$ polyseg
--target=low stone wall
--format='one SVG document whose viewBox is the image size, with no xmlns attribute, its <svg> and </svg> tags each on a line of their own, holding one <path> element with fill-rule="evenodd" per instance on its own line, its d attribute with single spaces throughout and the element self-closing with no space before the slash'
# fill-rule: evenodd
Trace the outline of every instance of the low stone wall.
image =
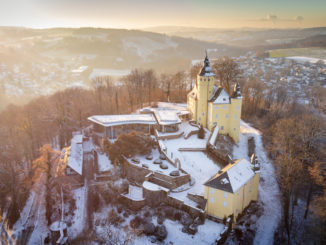
<svg viewBox="0 0 326 245">
<path fill-rule="evenodd" d="M 188 174 L 183 175 L 179 176 L 171 176 L 162 174 L 157 172 L 153 172 L 153 175 L 150 177 L 162 180 L 162 184 L 158 184 L 160 185 L 167 188 L 172 189 L 176 188 L 189 182 L 190 182 L 190 175 Z M 164 182 L 169 183 L 170 186 L 164 186 Z M 154 180 L 153 182 L 155 183 Z"/>
<path fill-rule="evenodd" d="M 150 181 L 157 184 L 169 189 L 173 189 L 185 184 L 189 182 L 190 180 L 190 175 L 188 174 L 183 175 L 179 176 L 171 176 L 163 174 L 141 167 L 141 163 L 139 164 L 140 166 L 136 166 L 130 163 L 129 162 L 126 158 L 123 158 L 123 164 L 124 172 L 126 175 L 129 181 L 130 181 L 142 184 L 146 179 L 146 176 L 150 173 L 152 173 L 149 178 Z"/>
<path fill-rule="evenodd" d="M 167 197 L 167 192 L 163 191 L 164 190 L 160 190 L 152 191 L 154 190 L 149 190 L 143 187 L 143 197 L 145 198 L 146 202 L 146 204 L 152 207 L 155 207 L 159 205 L 165 201 Z"/>
<path fill-rule="evenodd" d="M 125 205 L 132 210 L 134 210 L 136 211 L 141 209 L 142 208 L 146 205 L 146 201 L 145 199 L 139 200 L 134 200 L 127 197 L 122 194 L 121 193 L 120 198 L 121 202 Z"/>
<path fill-rule="evenodd" d="M 136 166 L 130 163 L 129 163 L 127 159 L 123 158 L 123 166 L 124 172 L 127 177 L 128 180 L 134 182 L 140 183 L 140 184 L 144 182 L 145 178 L 146 175 L 152 172 L 152 171 L 147 169 L 140 166 Z"/>
<path fill-rule="evenodd" d="M 205 219 L 206 214 L 205 214 L 204 210 L 194 207 L 190 206 L 186 204 L 181 200 L 174 198 L 170 196 L 167 196 L 166 200 L 166 204 L 175 208 L 182 210 L 186 212 L 193 218 L 200 217 L 200 219 Z"/>
<path fill-rule="evenodd" d="M 160 134 L 156 129 L 155 131 L 155 135 L 156 139 L 160 140 L 169 139 L 174 139 L 179 138 L 185 133 L 183 132 L 170 133 L 165 135 L 160 135 Z"/>
</svg>

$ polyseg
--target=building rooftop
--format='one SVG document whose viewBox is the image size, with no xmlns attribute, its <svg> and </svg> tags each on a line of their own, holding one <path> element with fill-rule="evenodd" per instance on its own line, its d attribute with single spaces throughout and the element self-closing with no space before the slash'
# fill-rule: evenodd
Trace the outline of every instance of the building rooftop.
<svg viewBox="0 0 326 245">
<path fill-rule="evenodd" d="M 255 174 L 253 170 L 251 169 L 251 165 L 249 161 L 245 159 L 240 159 L 242 160 L 237 160 L 233 163 L 230 163 L 204 184 L 204 185 L 232 193 L 236 192 L 252 178 Z"/>
<path fill-rule="evenodd" d="M 101 125 L 105 127 L 116 126 L 120 125 L 133 124 L 149 124 L 153 125 L 156 124 L 156 120 L 152 114 L 129 114 L 125 115 L 97 115 L 89 117 L 88 120 Z"/>
<path fill-rule="evenodd" d="M 211 67 L 210 66 L 210 62 L 208 58 L 207 54 L 206 52 L 206 56 L 204 61 L 204 65 L 201 70 L 199 74 L 201 76 L 215 76 L 215 75 L 212 71 Z"/>
<path fill-rule="evenodd" d="M 228 93 L 226 92 L 224 88 L 220 87 L 214 86 L 213 90 L 213 94 L 211 98 L 210 97 L 209 102 L 213 102 L 213 104 L 229 104 L 230 102 L 230 97 Z"/>
<path fill-rule="evenodd" d="M 69 154 L 68 161 L 67 165 L 72 169 L 78 173 L 78 174 L 82 175 L 83 161 L 83 154 L 82 135 L 76 135 L 72 138 L 71 143 L 70 152 Z"/>
</svg>

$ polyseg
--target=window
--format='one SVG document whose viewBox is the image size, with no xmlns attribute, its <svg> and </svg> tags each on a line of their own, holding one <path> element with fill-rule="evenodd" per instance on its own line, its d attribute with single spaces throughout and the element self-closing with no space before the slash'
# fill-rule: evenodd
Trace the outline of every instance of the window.
<svg viewBox="0 0 326 245">
<path fill-rule="evenodd" d="M 237 191 L 237 195 L 239 195 L 239 191 Z"/>
<path fill-rule="evenodd" d="M 199 116 L 198 121 L 201 121 L 201 117 L 200 118 Z"/>
<path fill-rule="evenodd" d="M 214 203 L 214 197 L 211 197 L 210 202 L 213 203 Z"/>
<path fill-rule="evenodd" d="M 227 114 L 224 116 L 227 118 L 229 118 L 229 115 Z"/>
<path fill-rule="evenodd" d="M 223 203 L 224 208 L 225 207 L 227 206 L 227 202 L 225 200 Z"/>
<path fill-rule="evenodd" d="M 238 116 L 234 115 L 234 119 L 237 119 L 237 117 Z"/>
<path fill-rule="evenodd" d="M 218 114 L 215 114 L 215 118 L 217 119 L 218 118 Z"/>
<path fill-rule="evenodd" d="M 206 113 L 202 112 L 202 116 L 205 116 L 205 114 Z"/>
<path fill-rule="evenodd" d="M 237 109 L 238 110 L 240 110 L 240 106 L 238 104 Z"/>
<path fill-rule="evenodd" d="M 214 194 L 215 190 L 213 189 L 211 189 L 211 194 Z"/>
<path fill-rule="evenodd" d="M 226 106 L 224 104 L 223 109 L 226 109 Z"/>
<path fill-rule="evenodd" d="M 236 131 L 236 128 L 234 128 L 234 131 Z"/>
<path fill-rule="evenodd" d="M 218 108 L 218 106 L 214 106 L 214 109 L 217 110 Z"/>
<path fill-rule="evenodd" d="M 208 81 L 210 81 L 210 78 L 208 78 Z"/>
<path fill-rule="evenodd" d="M 224 192 L 224 198 L 227 198 L 228 194 L 227 192 Z"/>
<path fill-rule="evenodd" d="M 221 130 L 224 130 L 224 126 L 221 126 Z"/>
</svg>

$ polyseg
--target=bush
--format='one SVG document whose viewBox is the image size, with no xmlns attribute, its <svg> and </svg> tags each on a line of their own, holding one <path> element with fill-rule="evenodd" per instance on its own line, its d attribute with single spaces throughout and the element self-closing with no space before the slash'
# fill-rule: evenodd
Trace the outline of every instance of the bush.
<svg viewBox="0 0 326 245">
<path fill-rule="evenodd" d="M 157 240 L 162 241 L 167 237 L 167 231 L 165 226 L 163 225 L 158 225 L 155 229 L 155 235 L 157 239 Z"/>
<path fill-rule="evenodd" d="M 204 139 L 205 137 L 205 131 L 202 125 L 201 125 L 199 130 L 198 133 L 198 138 L 200 139 Z"/>
<path fill-rule="evenodd" d="M 163 224 L 163 223 L 165 219 L 163 216 L 164 215 L 159 214 L 161 215 L 158 215 L 157 220 L 158 225 L 159 224 Z"/>
<path fill-rule="evenodd" d="M 182 214 L 181 212 L 175 212 L 174 216 L 174 220 L 179 221 L 181 220 Z"/>
<path fill-rule="evenodd" d="M 155 232 L 155 225 L 151 222 L 146 222 L 143 227 L 143 229 L 144 233 L 148 236 L 153 235 Z"/>
<path fill-rule="evenodd" d="M 115 142 L 111 146 L 109 150 L 109 153 L 110 159 L 113 163 L 116 159 L 119 159 L 121 155 L 129 156 L 133 156 L 137 154 L 145 155 L 150 154 L 155 144 L 154 140 L 151 137 L 139 132 L 133 132 L 129 134 L 121 134 Z"/>
<path fill-rule="evenodd" d="M 130 227 L 135 228 L 133 229 L 137 229 L 143 222 L 142 218 L 140 216 L 136 216 L 135 218 L 130 221 Z"/>
</svg>

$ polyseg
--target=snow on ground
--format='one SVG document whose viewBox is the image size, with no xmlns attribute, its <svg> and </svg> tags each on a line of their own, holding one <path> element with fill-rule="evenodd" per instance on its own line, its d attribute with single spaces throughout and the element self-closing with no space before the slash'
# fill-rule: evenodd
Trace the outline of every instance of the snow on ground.
<svg viewBox="0 0 326 245">
<path fill-rule="evenodd" d="M 268 158 L 263 146 L 261 133 L 243 121 L 241 121 L 240 132 L 241 132 L 238 146 L 235 146 L 233 152 L 234 158 L 245 158 L 249 160 L 248 155 L 248 137 L 254 137 L 255 141 L 255 154 L 257 155 L 259 163 L 260 163 L 261 171 L 259 187 L 259 202 L 263 208 L 263 214 L 257 219 L 256 223 L 257 229 L 254 244 L 273 244 L 274 233 L 281 219 L 281 212 L 282 212 L 280 200 L 280 191 L 275 176 L 274 166 Z"/>
<path fill-rule="evenodd" d="M 85 217 L 87 211 L 86 208 L 86 202 L 87 189 L 86 184 L 85 186 L 74 190 L 73 192 L 74 198 L 76 202 L 76 209 L 75 209 L 72 221 L 72 225 L 68 229 L 68 235 L 71 239 L 75 238 L 83 231 L 85 222 L 86 222 Z"/>
<path fill-rule="evenodd" d="M 192 244 L 201 245 L 214 244 L 215 240 L 217 239 L 224 228 L 224 224 L 219 224 L 209 220 L 205 220 L 205 224 L 198 226 L 198 231 L 195 235 L 191 235 L 182 232 L 182 225 L 175 221 L 169 220 L 167 218 L 164 222 L 168 233 L 167 238 L 164 240 L 165 244 L 169 244 L 170 240 L 174 245 Z M 153 244 L 145 235 L 141 237 L 137 237 L 133 244 L 137 245 L 146 245 Z"/>
<path fill-rule="evenodd" d="M 170 157 L 171 152 L 179 152 L 179 149 L 182 148 L 194 148 L 201 149 L 205 150 L 208 139 L 210 135 L 210 132 L 207 130 L 205 130 L 205 138 L 200 140 L 196 134 L 191 136 L 187 139 L 185 139 L 182 137 L 175 139 L 165 140 L 163 141 L 165 145 L 167 148 L 168 152 L 167 152 Z M 179 155 L 179 154 L 180 153 L 176 154 Z"/>
<path fill-rule="evenodd" d="M 143 163 L 148 165 L 148 169 L 152 171 L 159 171 L 167 175 L 169 175 L 171 171 L 179 170 L 168 161 L 166 160 L 161 160 L 162 162 L 163 163 L 167 165 L 168 167 L 169 168 L 165 169 L 160 168 L 160 164 L 154 164 L 154 161 L 160 157 L 160 153 L 159 153 L 158 149 L 154 149 L 151 154 L 153 157 L 153 159 L 151 160 L 146 159 L 146 156 L 142 155 L 137 155 L 133 158 L 141 160 L 139 161 L 141 162 L 137 164 L 135 163 L 131 160 L 129 160 L 130 163 L 136 166 L 141 167 Z M 183 174 L 181 173 L 180 173 L 181 175 Z"/>
<path fill-rule="evenodd" d="M 99 172 L 103 172 L 111 170 L 114 167 L 110 160 L 107 156 L 107 155 L 103 153 L 104 154 L 102 154 L 98 152 L 98 164 Z"/>
<path fill-rule="evenodd" d="M 297 61 L 297 62 L 306 63 L 304 62 L 316 63 L 320 60 L 321 60 L 325 63 L 323 64 L 326 64 L 326 59 L 322 59 L 309 57 L 299 56 L 294 56 L 290 57 L 286 57 L 287 59 L 291 59 Z"/>
</svg>

